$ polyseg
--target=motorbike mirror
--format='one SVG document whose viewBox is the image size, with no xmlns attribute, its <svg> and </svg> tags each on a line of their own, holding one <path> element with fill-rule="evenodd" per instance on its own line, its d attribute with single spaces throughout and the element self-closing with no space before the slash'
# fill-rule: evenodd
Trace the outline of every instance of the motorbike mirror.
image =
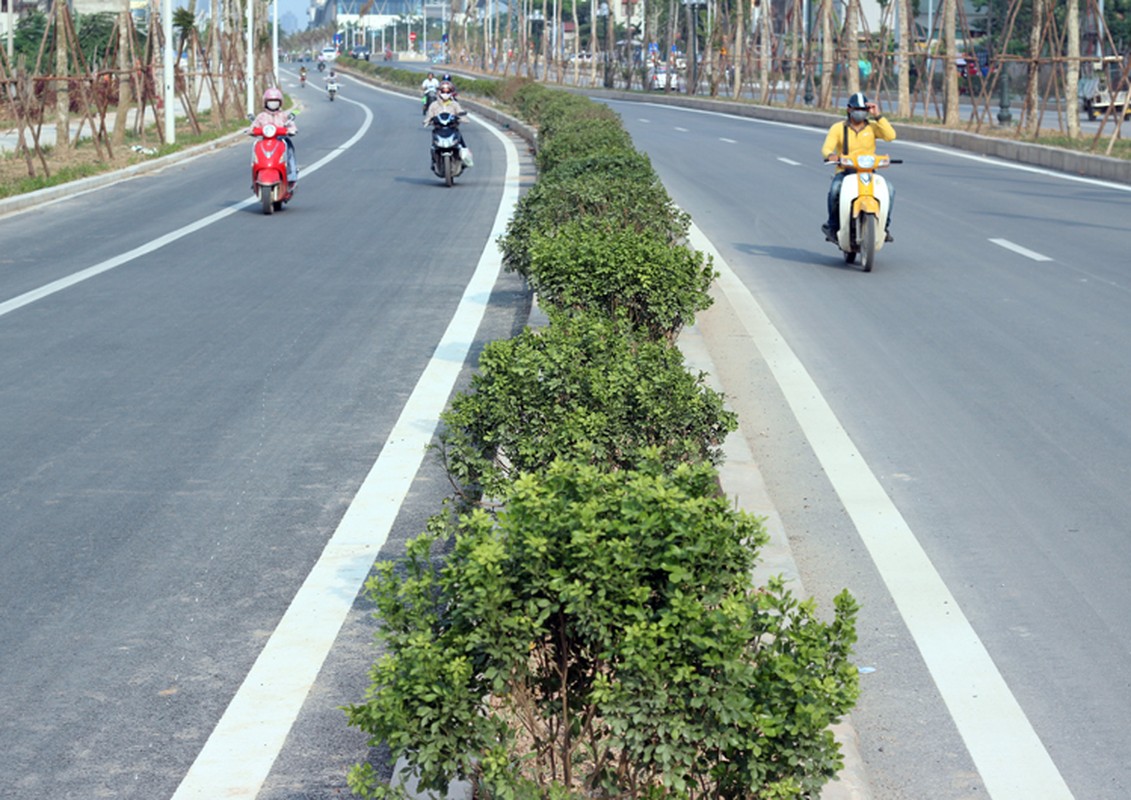
<svg viewBox="0 0 1131 800">
<path fill-rule="evenodd" d="M 248 114 L 247 115 L 247 119 L 250 121 L 254 121 L 255 117 L 256 116 L 250 113 Z"/>
</svg>

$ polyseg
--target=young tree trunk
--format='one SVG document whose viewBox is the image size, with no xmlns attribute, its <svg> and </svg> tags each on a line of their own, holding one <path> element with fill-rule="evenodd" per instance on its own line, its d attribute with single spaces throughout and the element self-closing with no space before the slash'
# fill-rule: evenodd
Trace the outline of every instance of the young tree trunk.
<svg viewBox="0 0 1131 800">
<path fill-rule="evenodd" d="M 829 108 L 832 104 L 832 84 L 834 65 L 832 25 L 831 0 L 821 0 L 819 15 L 819 27 L 821 34 L 821 75 L 818 105 L 824 108 Z"/>
<path fill-rule="evenodd" d="M 67 3 L 55 2 L 54 8 L 56 114 L 56 147 L 66 151 L 70 146 L 70 127 L 68 79 L 68 63 L 64 19 L 64 15 L 68 13 Z"/>
<path fill-rule="evenodd" d="M 1030 61 L 1024 116 L 1025 121 L 1023 130 L 1025 135 L 1033 137 L 1037 136 L 1039 121 L 1039 88 L 1040 60 L 1042 37 L 1045 13 L 1045 0 L 1033 0 L 1032 7 L 1032 22 L 1029 41 Z"/>
<path fill-rule="evenodd" d="M 1066 93 L 1067 107 L 1067 127 L 1070 138 L 1078 138 L 1080 134 L 1079 109 L 1080 38 L 1079 0 L 1067 0 L 1067 16 L 1066 21 L 1067 49 Z"/>
<path fill-rule="evenodd" d="M 127 116 L 133 101 L 130 58 L 129 33 L 132 18 L 129 10 L 119 14 L 118 29 L 118 102 L 112 134 L 112 144 L 116 149 L 124 143 L 126 128 L 128 123 Z"/>
<path fill-rule="evenodd" d="M 846 46 L 846 68 L 847 91 L 850 95 L 860 90 L 859 57 L 859 43 L 857 35 L 859 12 L 859 0 L 848 0 L 843 27 L 843 35 Z"/>
<path fill-rule="evenodd" d="M 914 24 L 911 12 L 911 0 L 898 0 L 899 44 L 898 106 L 897 115 L 905 119 L 911 115 L 910 91 L 910 78 Z"/>
<path fill-rule="evenodd" d="M 945 52 L 944 95 L 944 124 L 949 127 L 954 127 L 960 124 L 959 101 L 959 88 L 957 62 L 957 45 L 955 33 L 956 15 L 956 0 L 944 0 L 943 15 L 943 36 Z"/>
<path fill-rule="evenodd" d="M 772 95 L 773 20 L 772 13 L 773 6 L 771 0 L 763 0 L 760 7 L 759 33 L 760 37 L 760 58 L 761 62 L 759 80 L 762 88 L 761 97 L 761 103 L 769 103 Z"/>
<path fill-rule="evenodd" d="M 742 69 L 744 54 L 744 46 L 745 30 L 744 26 L 745 10 L 745 3 L 740 0 L 736 10 L 735 31 L 733 47 L 734 78 L 732 88 L 732 97 L 736 100 L 740 95 L 741 91 Z"/>
</svg>

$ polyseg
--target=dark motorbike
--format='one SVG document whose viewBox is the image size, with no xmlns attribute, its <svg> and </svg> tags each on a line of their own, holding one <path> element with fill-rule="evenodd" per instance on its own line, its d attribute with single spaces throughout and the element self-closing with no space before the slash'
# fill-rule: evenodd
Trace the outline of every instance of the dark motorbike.
<svg viewBox="0 0 1131 800">
<path fill-rule="evenodd" d="M 430 89 L 422 96 L 423 111 L 423 115 L 427 114 L 428 109 L 437 98 L 437 93 L 436 89 Z"/>
<path fill-rule="evenodd" d="M 446 186 L 452 186 L 455 178 L 461 174 L 464 166 L 461 151 L 462 145 L 459 130 L 460 115 L 447 112 L 443 112 L 432 118 L 431 156 L 433 172 L 444 181 Z"/>
</svg>

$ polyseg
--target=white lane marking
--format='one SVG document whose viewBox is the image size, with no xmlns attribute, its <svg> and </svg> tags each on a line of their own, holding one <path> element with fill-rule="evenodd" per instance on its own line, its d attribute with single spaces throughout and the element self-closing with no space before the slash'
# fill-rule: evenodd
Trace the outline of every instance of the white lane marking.
<svg viewBox="0 0 1131 800">
<path fill-rule="evenodd" d="M 688 132 L 688 129 L 683 127 L 681 127 L 677 126 L 673 129 L 679 132 Z"/>
<path fill-rule="evenodd" d="M 984 646 L 902 516 L 864 460 L 800 360 L 778 332 L 748 288 L 735 275 L 705 235 L 692 222 L 689 239 L 696 248 L 711 255 L 723 289 L 776 379 L 794 414 L 859 533 L 913 637 L 992 798 L 999 800 L 1039 797 L 1043 800 L 1071 800 L 1072 794 Z"/>
<path fill-rule="evenodd" d="M 645 124 L 650 124 L 651 120 L 650 119 L 642 118 L 638 118 L 638 121 Z"/>
<path fill-rule="evenodd" d="M 503 235 L 520 192 L 517 148 L 502 134 L 487 125 L 483 126 L 503 142 L 507 157 L 504 189 L 491 234 L 452 320 L 407 401 L 381 452 L 327 545 L 174 795 L 173 800 L 214 800 L 218 798 L 255 798 L 267 777 L 345 619 L 383 545 L 426 452 L 439 419 L 473 342 L 501 267 L 501 256 L 496 243 Z"/>
<path fill-rule="evenodd" d="M 778 157 L 777 160 L 791 166 L 801 166 L 801 163 L 788 158 L 782 157 Z"/>
<path fill-rule="evenodd" d="M 731 138 L 720 137 L 719 140 L 726 143 L 737 143 L 736 140 L 730 139 Z"/>
<path fill-rule="evenodd" d="M 1001 247 L 1031 259 L 1038 262 L 1052 261 L 1053 259 L 1044 255 L 1028 249 L 1014 243 L 1008 240 L 999 238 L 991 238 L 989 241 Z"/>
<path fill-rule="evenodd" d="M 25 306 L 59 292 L 139 258 L 206 227 L 246 207 L 259 202 L 258 198 L 252 197 L 239 202 L 235 205 L 212 214 L 150 241 L 134 249 L 0 303 L 0 317 Z M 362 108 L 366 115 L 365 121 L 355 134 L 343 144 L 312 165 L 300 168 L 300 176 L 305 178 L 341 155 L 358 142 L 371 126 L 373 119 L 373 113 L 364 105 L 342 97 L 348 103 L 352 103 Z"/>
</svg>

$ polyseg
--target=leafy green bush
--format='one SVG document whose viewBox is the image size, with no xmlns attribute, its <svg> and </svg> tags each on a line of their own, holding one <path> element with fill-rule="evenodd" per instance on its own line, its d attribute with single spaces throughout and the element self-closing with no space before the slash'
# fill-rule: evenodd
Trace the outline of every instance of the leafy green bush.
<svg viewBox="0 0 1131 800">
<path fill-rule="evenodd" d="M 686 246 L 672 244 L 668 237 L 653 230 L 588 230 L 583 223 L 571 222 L 552 232 L 536 232 L 530 239 L 527 278 L 543 304 L 570 309 L 600 311 L 610 316 L 626 315 L 632 324 L 646 330 L 652 337 L 673 339 L 685 323 L 693 322 L 695 313 L 710 306 L 709 287 L 716 275 L 707 256 Z"/>
<path fill-rule="evenodd" d="M 573 222 L 593 231 L 656 231 L 674 244 L 683 240 L 689 227 L 689 217 L 675 206 L 657 176 L 652 172 L 648 177 L 596 170 L 589 172 L 570 169 L 574 165 L 627 159 L 627 154 L 607 155 L 560 163 L 556 170 L 540 180 L 520 199 L 506 232 L 499 242 L 506 268 L 528 277 L 532 237 L 537 232 L 549 233 Z"/>
<path fill-rule="evenodd" d="M 456 395 L 443 415 L 442 449 L 450 476 L 468 501 L 477 500 L 480 493 L 500 498 L 515 473 L 544 469 L 556 458 L 582 458 L 606 469 L 629 469 L 645 454 L 668 469 L 688 461 L 718 461 L 717 445 L 736 427 L 736 417 L 724 408 L 722 396 L 704 385 L 702 376 L 686 371 L 679 350 L 633 329 L 627 322 L 594 315 L 567 315 L 550 310 L 551 325 L 539 330 L 527 330 L 513 339 L 490 342 L 485 348 L 469 391 Z"/>
<path fill-rule="evenodd" d="M 670 473 L 649 463 L 634 471 L 610 472 L 588 465 L 557 461 L 544 474 L 523 475 L 514 483 L 497 518 L 479 509 L 454 523 L 435 517 L 426 533 L 410 543 L 405 564 L 382 563 L 367 587 L 380 615 L 387 655 L 375 665 L 366 702 L 346 708 L 350 722 L 417 768 L 422 788 L 442 791 L 453 777 L 475 777 L 481 796 L 500 798 L 593 797 L 640 798 L 779 798 L 814 796 L 842 762 L 828 727 L 849 709 L 858 692 L 856 671 L 848 661 L 857 606 L 845 591 L 837 599 L 834 620 L 823 623 L 777 581 L 755 590 L 749 573 L 766 535 L 756 519 L 731 508 L 708 465 L 682 466 Z M 386 796 L 366 765 L 351 771 L 350 788 L 366 796 Z M 441 567 L 434 559 L 448 540 L 455 546 Z"/>
<path fill-rule="evenodd" d="M 543 171 L 550 171 L 561 162 L 575 158 L 633 150 L 632 141 L 619 119 L 589 118 L 563 122 L 550 132 L 544 128 L 540 129 L 536 159 L 538 168 Z"/>
</svg>

